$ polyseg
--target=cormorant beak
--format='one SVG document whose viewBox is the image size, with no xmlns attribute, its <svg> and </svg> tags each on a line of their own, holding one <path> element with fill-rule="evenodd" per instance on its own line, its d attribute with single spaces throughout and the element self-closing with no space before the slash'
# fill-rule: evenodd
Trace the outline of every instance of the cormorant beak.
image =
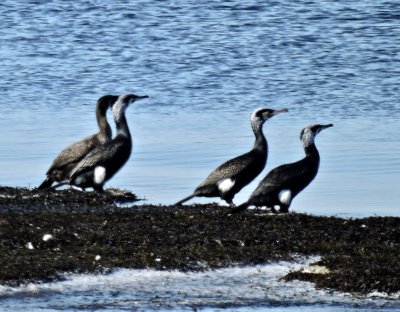
<svg viewBox="0 0 400 312">
<path fill-rule="evenodd" d="M 320 131 L 325 129 L 328 128 L 333 127 L 333 124 L 328 124 L 326 125 L 320 125 Z"/>
<path fill-rule="evenodd" d="M 271 117 L 276 115 L 280 113 L 287 112 L 288 112 L 288 109 L 284 108 L 285 109 L 275 110 L 273 111 L 271 115 Z"/>
<path fill-rule="evenodd" d="M 145 95 L 143 96 L 137 96 L 135 100 L 135 101 L 147 98 L 149 98 L 149 96 Z"/>
<path fill-rule="evenodd" d="M 143 96 L 133 95 L 134 96 L 130 99 L 129 104 L 131 104 L 139 100 L 144 99 L 150 97 L 146 95 Z"/>
<path fill-rule="evenodd" d="M 314 133 L 317 134 L 321 132 L 323 130 L 328 128 L 333 127 L 333 124 L 329 124 L 325 125 L 317 125 L 317 128 L 313 131 L 317 131 Z"/>
</svg>

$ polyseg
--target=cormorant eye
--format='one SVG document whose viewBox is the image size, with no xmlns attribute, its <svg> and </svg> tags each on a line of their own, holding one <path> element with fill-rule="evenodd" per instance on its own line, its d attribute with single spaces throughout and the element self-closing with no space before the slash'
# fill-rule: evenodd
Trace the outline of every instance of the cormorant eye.
<svg viewBox="0 0 400 312">
<path fill-rule="evenodd" d="M 256 115 L 257 117 L 262 118 L 264 113 L 268 113 L 270 111 L 268 109 L 264 109 L 259 111 L 258 111 Z"/>
</svg>

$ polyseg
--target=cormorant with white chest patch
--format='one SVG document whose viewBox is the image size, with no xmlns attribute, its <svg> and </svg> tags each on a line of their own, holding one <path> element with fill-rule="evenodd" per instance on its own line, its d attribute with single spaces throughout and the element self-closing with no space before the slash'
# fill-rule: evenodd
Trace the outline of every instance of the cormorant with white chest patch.
<svg viewBox="0 0 400 312">
<path fill-rule="evenodd" d="M 287 112 L 288 109 L 276 110 L 265 108 L 260 108 L 253 112 L 251 116 L 251 124 L 255 137 L 255 142 L 252 150 L 242 155 L 232 159 L 224 163 L 217 168 L 199 185 L 191 195 L 176 203 L 176 205 L 180 205 L 185 202 L 195 197 L 219 197 L 227 202 L 230 206 L 234 206 L 233 199 L 236 193 L 237 193 L 259 175 L 264 168 L 267 160 L 268 150 L 268 145 L 262 130 L 263 123 L 273 116 L 283 112 Z"/>
<path fill-rule="evenodd" d="M 107 121 L 106 114 L 108 109 L 116 100 L 119 96 L 111 95 L 105 95 L 98 99 L 96 107 L 96 117 L 99 128 L 99 132 L 84 139 L 69 146 L 59 153 L 46 173 L 47 177 L 37 189 L 43 190 L 50 188 L 53 183 L 63 181 L 69 177 L 71 173 L 78 163 L 80 161 L 94 148 L 111 140 L 112 134 L 111 128 Z"/>
<path fill-rule="evenodd" d="M 79 163 L 74 169 L 70 175 L 68 183 L 82 188 L 91 187 L 96 191 L 103 192 L 103 187 L 106 181 L 112 178 L 115 173 L 126 163 L 130 156 L 132 147 L 132 140 L 131 136 L 125 115 L 125 111 L 130 104 L 141 99 L 148 98 L 148 96 L 139 96 L 132 94 L 125 94 L 119 96 L 112 106 L 112 110 L 117 132 L 116 137 L 109 142 L 94 149 L 83 159 Z"/>
<path fill-rule="evenodd" d="M 246 202 L 233 209 L 230 213 L 242 211 L 252 205 L 258 207 L 264 207 L 271 208 L 275 213 L 275 206 L 280 206 L 280 212 L 287 212 L 293 199 L 316 177 L 319 168 L 320 158 L 319 153 L 315 145 L 315 136 L 322 130 L 333 126 L 332 124 L 324 125 L 317 124 L 308 126 L 302 129 L 300 136 L 306 156 L 301 160 L 294 163 L 282 165 L 270 171 L 264 179 L 262 180 Z"/>
</svg>

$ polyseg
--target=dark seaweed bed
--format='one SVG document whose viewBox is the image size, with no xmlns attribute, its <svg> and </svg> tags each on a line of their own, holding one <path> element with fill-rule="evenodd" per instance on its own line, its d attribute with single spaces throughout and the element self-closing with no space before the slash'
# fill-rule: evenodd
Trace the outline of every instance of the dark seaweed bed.
<svg viewBox="0 0 400 312">
<path fill-rule="evenodd" d="M 30 282 L 44 282 L 62 279 L 65 272 L 85 272 L 104 273 L 116 268 L 148 268 L 164 270 L 176 269 L 185 271 L 268 263 L 279 260 L 290 260 L 311 255 L 320 255 L 321 259 L 318 264 L 327 268 L 330 273 L 320 274 L 304 271 L 290 272 L 284 280 L 300 279 L 313 282 L 318 287 L 362 294 L 377 291 L 391 293 L 400 291 L 400 217 L 372 217 L 360 219 L 348 219 L 300 214 L 292 212 L 287 214 L 272 214 L 264 211 L 250 210 L 240 214 L 228 215 L 229 208 L 215 204 L 182 206 L 131 205 L 120 209 L 114 202 L 131 202 L 136 199 L 132 193 L 113 190 L 113 195 L 99 195 L 95 193 L 66 190 L 43 193 L 24 188 L 0 187 L 0 285 L 15 285 Z M 51 239 L 43 240 L 46 234 L 51 234 Z"/>
</svg>

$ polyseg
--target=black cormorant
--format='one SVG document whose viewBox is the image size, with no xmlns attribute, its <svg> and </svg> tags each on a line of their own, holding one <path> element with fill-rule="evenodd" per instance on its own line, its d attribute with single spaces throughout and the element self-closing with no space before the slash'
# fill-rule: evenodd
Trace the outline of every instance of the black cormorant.
<svg viewBox="0 0 400 312">
<path fill-rule="evenodd" d="M 96 109 L 96 117 L 99 128 L 99 132 L 84 139 L 69 146 L 59 153 L 46 173 L 47 177 L 38 188 L 42 190 L 50 187 L 55 182 L 59 182 L 63 181 L 69 177 L 72 171 L 80 160 L 90 152 L 94 148 L 111 140 L 112 132 L 110 125 L 108 124 L 106 116 L 107 110 L 116 100 L 119 96 L 111 95 L 105 95 L 98 99 Z"/>
<path fill-rule="evenodd" d="M 275 213 L 275 206 L 280 206 L 280 212 L 287 212 L 294 197 L 306 187 L 316 176 L 319 168 L 320 158 L 319 154 L 314 142 L 316 135 L 322 130 L 333 126 L 332 124 L 322 125 L 309 125 L 302 129 L 300 136 L 306 156 L 301 160 L 294 163 L 282 165 L 270 171 L 264 179 L 262 180 L 246 202 L 231 210 L 232 213 L 241 211 L 252 205 L 258 207 L 264 207 L 271 208 Z"/>
<path fill-rule="evenodd" d="M 255 142 L 252 150 L 247 153 L 232 159 L 224 163 L 214 170 L 195 190 L 191 195 L 176 203 L 176 205 L 180 205 L 186 201 L 194 197 L 219 197 L 227 202 L 230 206 L 234 206 L 233 201 L 234 196 L 245 186 L 250 183 L 253 179 L 259 175 L 264 168 L 267 160 L 268 149 L 268 145 L 262 130 L 263 123 L 276 114 L 289 111 L 286 109 L 276 110 L 265 108 L 260 108 L 253 112 L 251 116 L 251 124 L 255 137 Z"/>
<path fill-rule="evenodd" d="M 129 129 L 125 115 L 126 108 L 132 103 L 141 99 L 148 98 L 148 96 L 139 96 L 132 94 L 125 94 L 119 96 L 112 106 L 112 110 L 117 132 L 115 138 L 103 145 L 96 147 L 81 160 L 72 172 L 69 178 L 68 184 L 77 186 L 82 188 L 91 187 L 96 191 L 103 192 L 104 183 L 110 179 L 127 161 L 130 157 L 132 145 L 132 141 Z"/>
</svg>

